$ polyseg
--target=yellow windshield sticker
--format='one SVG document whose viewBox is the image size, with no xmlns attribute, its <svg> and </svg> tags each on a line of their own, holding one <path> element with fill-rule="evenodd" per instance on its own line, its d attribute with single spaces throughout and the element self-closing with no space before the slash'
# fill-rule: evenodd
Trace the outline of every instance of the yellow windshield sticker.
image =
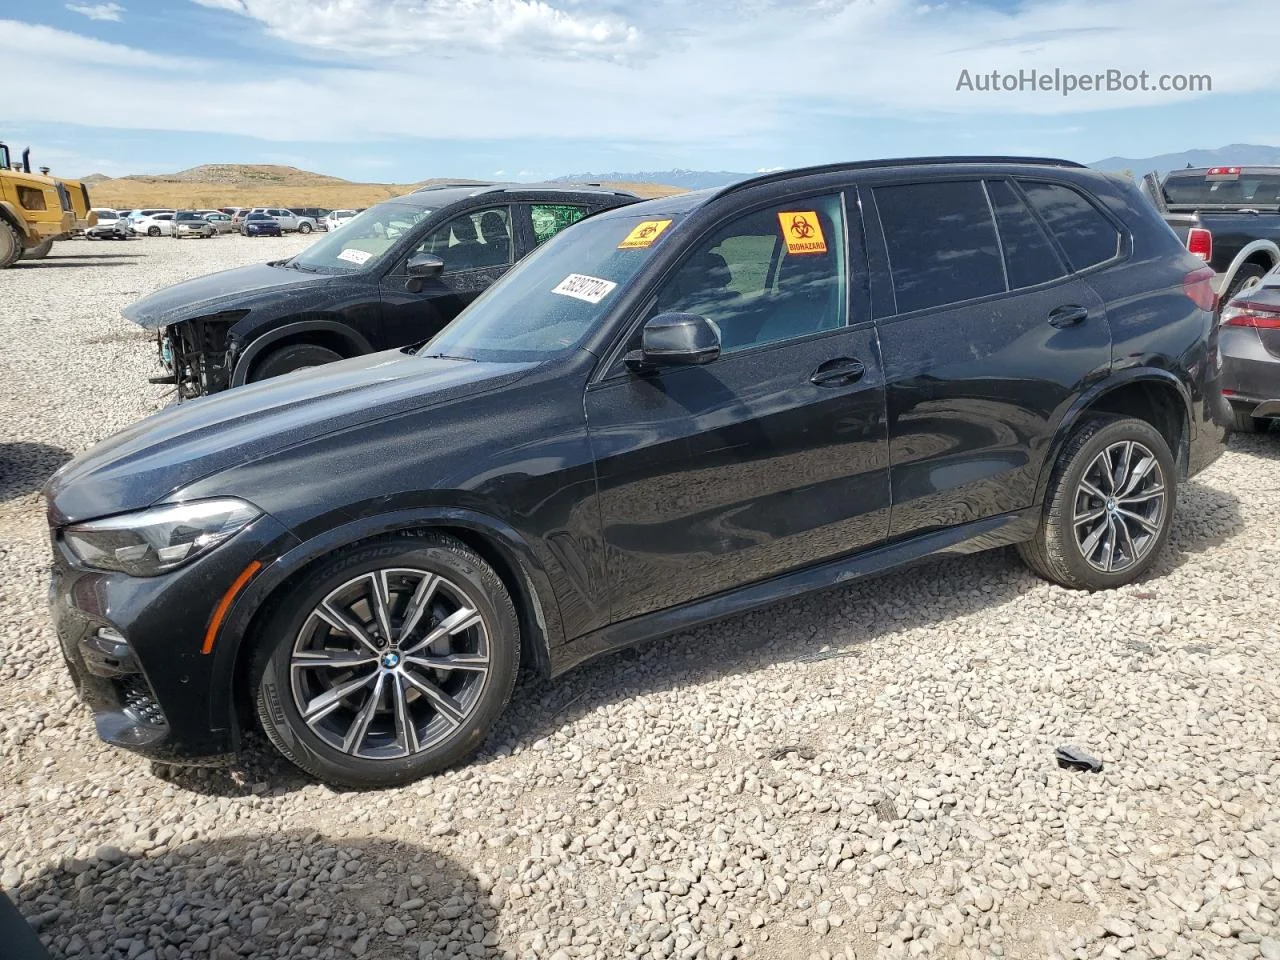
<svg viewBox="0 0 1280 960">
<path fill-rule="evenodd" d="M 619 245 L 617 249 L 633 249 L 646 248 L 652 245 L 658 238 L 672 223 L 671 219 L 646 221 L 637 225 Z"/>
<path fill-rule="evenodd" d="M 791 211 L 778 213 L 783 236 L 787 246 L 788 253 L 794 255 L 821 254 L 827 253 L 827 247 L 818 216 L 815 211 Z"/>
</svg>

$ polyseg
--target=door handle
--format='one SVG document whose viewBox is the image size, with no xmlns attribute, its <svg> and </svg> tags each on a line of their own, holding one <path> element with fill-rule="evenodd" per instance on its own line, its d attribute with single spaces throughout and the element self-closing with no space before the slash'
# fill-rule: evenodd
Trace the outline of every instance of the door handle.
<svg viewBox="0 0 1280 960">
<path fill-rule="evenodd" d="M 855 358 L 842 357 L 827 361 L 820 365 L 810 378 L 812 384 L 819 386 L 836 386 L 856 382 L 865 374 L 865 366 L 861 361 Z"/>
<path fill-rule="evenodd" d="M 1088 319 L 1088 308 L 1079 305 L 1069 304 L 1058 307 L 1050 312 L 1048 319 L 1049 324 L 1060 329 L 1078 325 Z"/>
</svg>

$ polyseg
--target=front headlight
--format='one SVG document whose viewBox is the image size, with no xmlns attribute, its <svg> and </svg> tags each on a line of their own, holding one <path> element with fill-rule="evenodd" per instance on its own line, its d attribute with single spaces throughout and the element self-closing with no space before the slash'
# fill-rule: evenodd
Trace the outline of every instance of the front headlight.
<svg viewBox="0 0 1280 960">
<path fill-rule="evenodd" d="M 260 516 L 260 510 L 245 502 L 232 497 L 181 504 L 165 505 L 142 511 L 66 527 L 62 535 L 67 545 L 84 564 L 102 570 L 117 571 L 140 577 L 155 576 L 177 568 L 210 551 Z"/>
</svg>

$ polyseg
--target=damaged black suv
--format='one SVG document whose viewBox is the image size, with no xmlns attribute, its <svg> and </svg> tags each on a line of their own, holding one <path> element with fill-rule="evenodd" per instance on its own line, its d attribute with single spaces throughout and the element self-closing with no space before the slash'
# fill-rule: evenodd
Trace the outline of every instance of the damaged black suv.
<svg viewBox="0 0 1280 960">
<path fill-rule="evenodd" d="M 596 186 L 475 184 L 422 190 L 370 208 L 293 258 L 243 267 L 177 284 L 137 301 L 122 311 L 126 318 L 156 333 L 163 373 L 151 382 L 175 384 L 182 400 L 354 356 L 421 342 L 434 335 L 517 261 L 559 231 L 590 214 L 636 201 L 634 194 Z"/>
<path fill-rule="evenodd" d="M 66 464 L 46 488 L 53 554 L 51 598 L 63 651 L 105 740 L 169 761 L 234 752 L 245 729 L 259 725 L 284 755 L 323 780 L 361 786 L 400 784 L 472 756 L 501 717 L 522 664 L 552 677 L 605 652 L 929 557 L 1014 545 L 1034 572 L 1065 587 L 1095 590 L 1126 585 L 1150 570 L 1170 536 L 1180 481 L 1214 462 L 1225 436 L 1211 270 L 1191 255 L 1131 183 L 1063 161 L 967 158 L 849 164 L 770 174 L 734 185 L 605 211 L 571 228 L 527 258 L 425 346 L 352 359 L 168 408 Z"/>
</svg>

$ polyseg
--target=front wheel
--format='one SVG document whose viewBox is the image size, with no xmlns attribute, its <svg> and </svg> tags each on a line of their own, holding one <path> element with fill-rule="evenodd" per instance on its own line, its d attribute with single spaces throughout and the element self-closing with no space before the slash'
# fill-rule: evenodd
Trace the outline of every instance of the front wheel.
<svg viewBox="0 0 1280 960">
<path fill-rule="evenodd" d="M 22 251 L 21 239 L 15 229 L 6 220 L 0 219 L 0 270 L 9 267 L 20 258 Z"/>
<path fill-rule="evenodd" d="M 1059 457 L 1049 487 L 1047 504 L 1035 537 L 1018 548 L 1022 558 L 1038 575 L 1068 588 L 1094 590 L 1114 588 L 1134 581 L 1150 567 L 1168 540 L 1176 501 L 1176 465 L 1165 438 L 1147 422 L 1131 418 L 1095 417 L 1086 420 L 1071 436 Z"/>
<path fill-rule="evenodd" d="M 147 229 L 147 233 L 149 237 L 159 237 L 162 232 L 160 228 L 156 226 L 152 226 Z"/>
<path fill-rule="evenodd" d="M 326 782 L 361 788 L 384 787 L 407 783 L 465 760 L 477 751 L 509 701 L 519 666 L 520 636 L 512 599 L 499 577 L 477 554 L 452 537 L 402 534 L 348 551 L 301 579 L 283 599 L 263 628 L 251 675 L 258 716 L 268 737 L 288 760 Z"/>
<path fill-rule="evenodd" d="M 254 365 L 248 380 L 254 382 L 289 373 L 337 361 L 344 358 L 334 351 L 315 344 L 301 343 L 282 347 L 268 353 Z"/>
</svg>

